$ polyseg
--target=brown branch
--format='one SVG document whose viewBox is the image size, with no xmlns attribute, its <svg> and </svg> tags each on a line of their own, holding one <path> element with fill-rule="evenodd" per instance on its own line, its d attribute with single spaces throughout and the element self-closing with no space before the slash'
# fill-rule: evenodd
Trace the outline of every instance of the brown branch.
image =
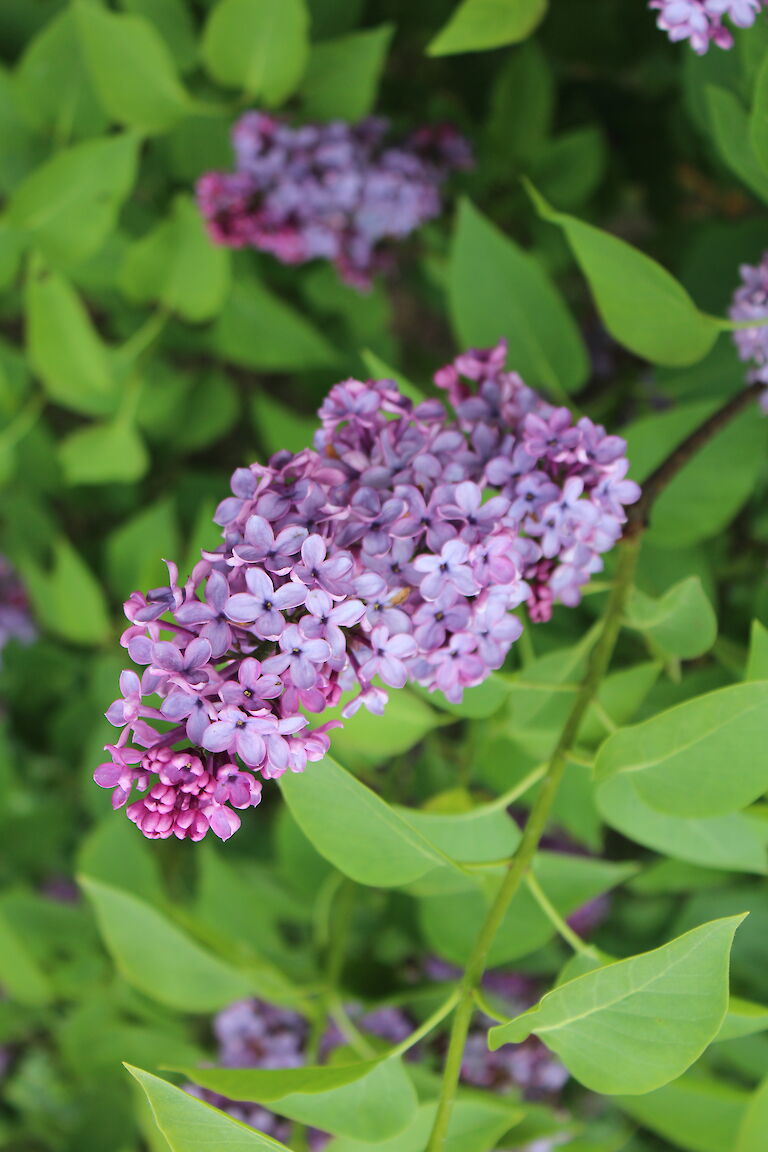
<svg viewBox="0 0 768 1152">
<path fill-rule="evenodd" d="M 630 509 L 624 534 L 625 538 L 633 536 L 644 530 L 648 525 L 652 508 L 655 502 L 670 483 L 692 458 L 737 415 L 757 399 L 767 387 L 763 382 L 756 382 L 744 388 L 694 430 L 650 475 L 641 486 L 643 495 Z"/>
</svg>

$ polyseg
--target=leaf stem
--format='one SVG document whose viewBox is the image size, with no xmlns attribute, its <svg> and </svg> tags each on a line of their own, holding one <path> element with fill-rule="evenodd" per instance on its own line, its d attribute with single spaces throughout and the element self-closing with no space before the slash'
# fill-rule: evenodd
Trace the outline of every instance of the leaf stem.
<svg viewBox="0 0 768 1152">
<path fill-rule="evenodd" d="M 412 1033 L 398 1045 L 387 1052 L 387 1058 L 398 1057 L 412 1048 L 422 1039 L 430 1033 L 448 1016 L 455 1006 L 459 997 L 459 990 L 458 985 L 446 1000 Z"/>
<path fill-rule="evenodd" d="M 532 870 L 527 873 L 525 880 L 526 885 L 539 906 L 561 937 L 572 948 L 575 953 L 597 959 L 597 951 L 579 936 L 560 915 L 539 884 Z"/>
</svg>

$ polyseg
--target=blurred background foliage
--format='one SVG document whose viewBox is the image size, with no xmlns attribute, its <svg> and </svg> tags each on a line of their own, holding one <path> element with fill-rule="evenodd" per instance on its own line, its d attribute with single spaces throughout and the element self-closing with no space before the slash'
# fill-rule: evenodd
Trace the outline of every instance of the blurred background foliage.
<svg viewBox="0 0 768 1152">
<path fill-rule="evenodd" d="M 425 55 L 455 7 L 451 0 L 308 0 L 308 39 L 291 24 L 293 3 L 279 8 L 286 25 L 258 67 L 247 53 L 264 32 L 241 21 L 248 4 L 194 0 L 4 0 L 0 7 L 0 548 L 24 581 L 38 634 L 33 644 L 8 643 L 2 655 L 0 753 L 0 1041 L 6 1054 L 0 1146 L 20 1152 L 131 1152 L 164 1147 L 120 1065 L 194 1064 L 209 1051 L 208 1014 L 246 991 L 273 991 L 272 974 L 311 983 L 326 944 L 320 920 L 331 871 L 278 801 L 265 802 L 230 846 L 145 845 L 91 780 L 111 728 L 103 718 L 125 659 L 117 643 L 124 597 L 163 581 L 163 557 L 188 570 L 201 546 L 216 546 L 212 514 L 236 466 L 309 443 L 316 406 L 332 383 L 347 376 L 398 374 L 428 395 L 432 373 L 465 345 L 510 337 L 510 364 L 540 388 L 550 384 L 531 349 L 530 332 L 556 364 L 557 382 L 581 409 L 627 437 L 634 476 L 640 480 L 709 410 L 742 386 L 744 372 L 726 335 L 692 368 L 652 367 L 609 339 L 560 230 L 537 216 L 518 179 L 526 174 L 552 204 L 622 236 L 672 269 L 704 311 L 724 314 L 742 261 L 756 262 L 768 244 L 768 178 L 745 143 L 743 124 L 768 42 L 768 24 L 739 35 L 735 51 L 699 58 L 666 42 L 641 0 L 554 0 L 534 37 L 489 51 Z M 231 167 L 230 128 L 241 110 L 266 105 L 297 121 L 385 114 L 399 130 L 448 119 L 472 140 L 477 165 L 454 182 L 444 216 L 400 247 L 396 272 L 359 295 L 323 264 L 286 269 L 261 253 L 218 250 L 209 243 L 194 204 L 194 182 L 206 169 Z M 638 599 L 635 626 L 582 738 L 589 750 L 613 728 L 742 677 L 751 619 L 768 626 L 766 425 L 749 413 L 738 419 L 681 475 L 662 500 L 641 559 L 640 588 L 650 598 L 693 576 L 671 633 Z M 359 716 L 333 743 L 337 757 L 391 799 L 458 813 L 522 780 L 549 747 L 584 659 L 582 640 L 603 597 L 599 584 L 578 611 L 557 610 L 552 625 L 532 629 L 524 681 L 510 668 L 454 714 L 415 694 L 395 694 L 384 721 Z M 622 882 L 599 944 L 618 955 L 641 951 L 707 919 L 754 908 L 734 950 L 734 985 L 741 996 L 768 1002 L 768 940 L 763 879 L 733 850 L 716 871 L 680 848 L 677 829 L 649 832 L 638 813 L 610 819 L 597 809 L 585 768 L 575 763 L 558 802 L 557 818 L 575 845 L 616 862 L 617 873 L 584 875 L 574 891 L 568 859 L 549 879 L 562 912 Z M 564 1146 L 583 1150 L 676 1148 L 725 1152 L 752 1088 L 768 1071 L 768 1041 L 760 1029 L 717 1045 L 695 1073 L 658 1094 L 601 1105 L 574 1103 L 587 1131 Z M 399 993 L 401 965 L 426 951 L 460 962 L 465 944 L 454 904 L 370 889 L 353 920 L 343 981 L 350 995 L 375 1003 Z M 550 926 L 535 919 L 495 959 L 550 978 L 566 957 Z M 102 933 L 72 880 L 78 870 L 136 901 L 120 914 L 98 901 Z M 144 954 L 126 954 L 108 924 L 130 910 Z M 206 996 L 191 976 L 202 952 L 221 966 L 219 992 Z M 163 949 L 173 945 L 179 972 L 164 975 Z"/>
</svg>

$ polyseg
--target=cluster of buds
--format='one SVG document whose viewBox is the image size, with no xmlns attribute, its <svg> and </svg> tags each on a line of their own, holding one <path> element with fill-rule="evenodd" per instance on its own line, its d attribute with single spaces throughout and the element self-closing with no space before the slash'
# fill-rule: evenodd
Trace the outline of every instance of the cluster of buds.
<svg viewBox="0 0 768 1152">
<path fill-rule="evenodd" d="M 414 406 L 390 380 L 343 382 L 333 388 L 322 406 L 313 450 L 276 453 L 269 462 L 239 469 L 215 517 L 225 538 L 217 552 L 205 552 L 184 585 L 171 563 L 169 586 L 129 597 L 125 608 L 130 624 L 121 641 L 144 674 L 126 670 L 121 677 L 122 694 L 106 715 L 123 732 L 96 773 L 97 784 L 114 789 L 113 805 L 125 805 L 135 784 L 144 794 L 128 807 L 128 815 L 148 837 L 200 839 L 209 829 L 226 839 L 241 823 L 236 811 L 259 803 L 262 781 L 299 771 L 328 752 L 332 722 L 309 724 L 339 704 L 346 719 L 362 707 L 381 714 L 390 688 L 414 682 L 455 702 L 502 664 L 524 625 L 514 610 L 525 604 L 532 621 L 547 620 L 555 598 L 571 606 L 622 532 L 626 506 L 640 491 L 626 476 L 625 443 L 584 417 L 574 423 L 567 409 L 551 407 L 505 367 L 506 345 L 490 349 L 468 352 L 436 374 L 435 383 L 448 392 L 455 418 L 437 398 Z M 160 696 L 159 708 L 146 698 Z"/>
<path fill-rule="evenodd" d="M 688 40 L 696 53 L 701 55 L 706 53 L 711 43 L 723 49 L 730 49 L 734 43 L 732 33 L 724 22 L 726 16 L 736 27 L 747 28 L 753 25 L 763 5 L 763 0 L 650 0 L 650 7 L 658 11 L 657 26 L 666 33 L 673 42 Z"/>
<path fill-rule="evenodd" d="M 300 264 L 317 258 L 332 261 L 343 280 L 360 289 L 368 288 L 372 276 L 387 263 L 386 242 L 402 239 L 441 212 L 439 188 L 450 171 L 471 166 L 470 146 L 450 125 L 424 126 L 399 145 L 386 145 L 388 121 L 372 117 L 353 125 L 340 121 L 308 124 L 295 128 L 268 114 L 252 110 L 240 118 L 232 131 L 237 170 L 231 173 L 209 172 L 201 178 L 196 189 L 199 205 L 214 243 L 236 248 L 253 247 L 270 253 L 286 265 Z"/>
<path fill-rule="evenodd" d="M 767 387 L 760 400 L 763 408 L 768 414 L 768 326 L 764 325 L 768 317 L 768 253 L 764 253 L 761 263 L 753 266 L 745 264 L 740 267 L 741 283 L 734 294 L 729 315 L 735 321 L 759 320 L 763 322 L 762 326 L 751 327 L 732 333 L 741 360 L 753 364 L 748 376 L 749 383 L 762 383 Z"/>
</svg>

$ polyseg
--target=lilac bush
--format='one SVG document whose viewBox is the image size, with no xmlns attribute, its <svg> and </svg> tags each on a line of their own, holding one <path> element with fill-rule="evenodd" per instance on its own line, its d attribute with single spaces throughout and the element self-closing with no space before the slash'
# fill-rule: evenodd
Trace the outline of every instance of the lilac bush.
<svg viewBox="0 0 768 1152">
<path fill-rule="evenodd" d="M 253 247 L 272 254 L 282 263 L 292 265 L 320 258 L 333 262 L 343 280 L 360 290 L 369 287 L 372 276 L 389 265 L 388 241 L 401 240 L 441 212 L 440 187 L 450 172 L 472 166 L 469 143 L 450 125 L 424 126 L 396 145 L 388 143 L 388 120 L 372 117 L 352 125 L 339 121 L 291 126 L 279 118 L 260 111 L 250 111 L 237 120 L 232 135 L 236 164 L 234 173 L 210 172 L 201 177 L 197 186 L 198 203 L 214 243 L 231 247 Z"/>
<path fill-rule="evenodd" d="M 143 674 L 127 669 L 121 677 L 121 694 L 106 715 L 122 731 L 94 778 L 112 791 L 114 807 L 126 804 L 135 785 L 141 794 L 126 811 L 148 838 L 202 838 L 209 829 L 225 840 L 240 826 L 238 811 L 259 804 L 263 781 L 301 770 L 327 753 L 336 718 L 312 726 L 309 720 L 340 704 L 345 718 L 362 707 L 380 714 L 388 697 L 382 685 L 399 688 L 410 680 L 455 702 L 501 665 L 524 624 L 512 612 L 525 604 L 531 621 L 548 620 L 555 599 L 572 606 L 621 533 L 626 505 L 638 498 L 638 486 L 628 479 L 624 442 L 584 416 L 575 423 L 567 409 L 552 407 L 504 367 L 506 344 L 492 348 L 467 352 L 435 374 L 435 383 L 448 394 L 454 417 L 438 399 L 413 405 L 390 381 L 346 381 L 333 387 L 322 407 L 313 450 L 276 453 L 268 463 L 235 471 L 231 493 L 215 512 L 225 540 L 216 552 L 205 552 L 186 582 L 179 584 L 177 568 L 169 563 L 169 586 L 129 597 L 122 643 Z"/>
<path fill-rule="evenodd" d="M 650 8 L 657 10 L 657 26 L 666 32 L 673 42 L 688 40 L 696 54 L 706 54 L 711 43 L 722 49 L 730 49 L 734 43 L 732 33 L 724 21 L 726 17 L 735 27 L 745 28 L 752 26 L 763 7 L 763 0 L 650 0 Z"/>
</svg>

